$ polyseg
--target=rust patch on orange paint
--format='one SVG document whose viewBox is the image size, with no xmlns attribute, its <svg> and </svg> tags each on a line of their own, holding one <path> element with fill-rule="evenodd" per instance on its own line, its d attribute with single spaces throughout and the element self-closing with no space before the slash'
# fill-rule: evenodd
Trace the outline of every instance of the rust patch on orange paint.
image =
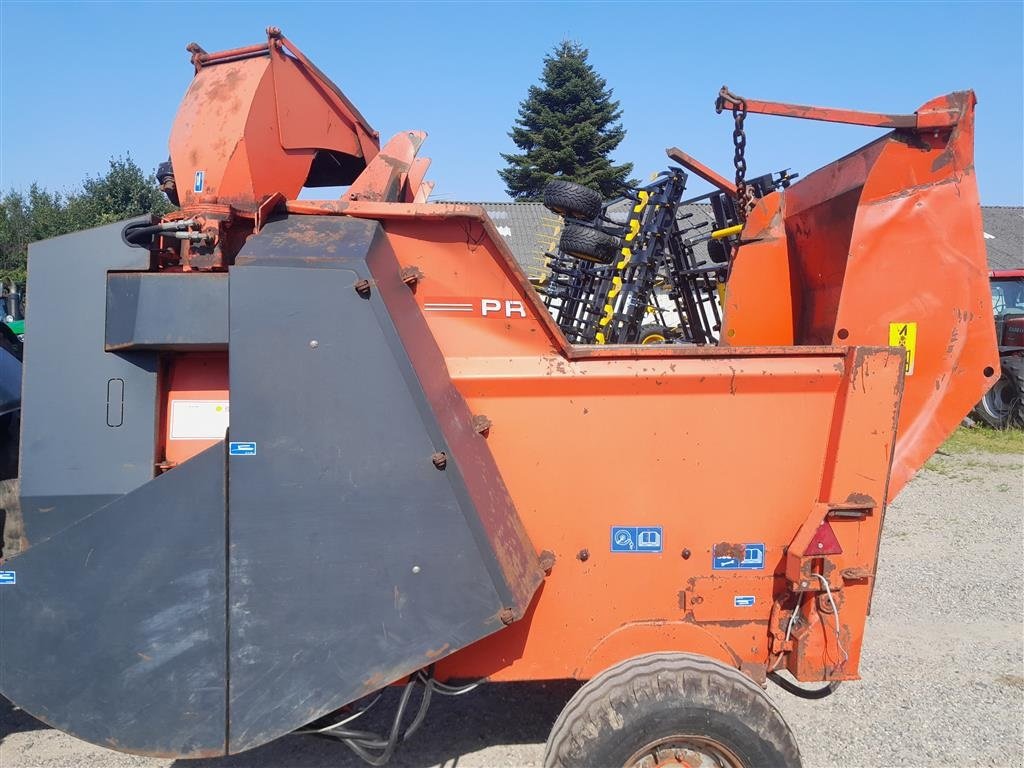
<svg viewBox="0 0 1024 768">
<path fill-rule="evenodd" d="M 745 558 L 746 543 L 736 543 L 722 542 L 715 545 L 713 549 L 714 557 L 729 557 L 741 561 Z"/>
<path fill-rule="evenodd" d="M 872 507 L 876 506 L 876 502 L 870 495 L 857 492 L 851 492 L 845 501 L 849 504 L 861 504 L 867 507 Z"/>
<path fill-rule="evenodd" d="M 450 647 L 450 644 L 446 643 L 439 648 L 435 649 L 428 649 L 425 653 L 426 658 L 431 659 L 436 659 L 447 653 Z"/>
</svg>

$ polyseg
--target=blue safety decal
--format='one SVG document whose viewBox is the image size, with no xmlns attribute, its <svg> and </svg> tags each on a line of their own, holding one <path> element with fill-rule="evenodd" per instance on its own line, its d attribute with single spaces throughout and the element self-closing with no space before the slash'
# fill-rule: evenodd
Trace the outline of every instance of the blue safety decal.
<svg viewBox="0 0 1024 768">
<path fill-rule="evenodd" d="M 204 189 L 205 179 L 205 173 L 202 169 L 195 172 L 194 185 L 194 193 L 202 193 Z"/>
<path fill-rule="evenodd" d="M 620 553 L 660 553 L 663 549 L 663 539 L 662 526 L 611 526 L 611 552 Z"/>
<path fill-rule="evenodd" d="M 755 603 L 755 596 L 743 595 L 736 595 L 734 598 L 734 607 L 752 607 Z"/>
<path fill-rule="evenodd" d="M 257 454 L 256 442 L 229 442 L 229 454 L 233 456 L 253 456 Z"/>
<path fill-rule="evenodd" d="M 0 585 L 12 585 L 16 584 L 16 571 L 0 571 Z"/>
<path fill-rule="evenodd" d="M 731 552 L 727 555 L 718 555 L 717 548 L 724 545 L 716 545 L 713 549 L 713 570 L 760 570 L 765 568 L 765 545 L 761 543 L 749 543 L 744 545 L 744 554 L 742 560 Z M 737 548 L 732 544 L 729 549 L 733 551 Z"/>
</svg>

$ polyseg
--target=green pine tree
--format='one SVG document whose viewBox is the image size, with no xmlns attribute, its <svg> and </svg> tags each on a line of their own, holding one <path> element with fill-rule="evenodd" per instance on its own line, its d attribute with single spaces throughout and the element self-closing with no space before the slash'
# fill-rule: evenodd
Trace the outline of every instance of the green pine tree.
<svg viewBox="0 0 1024 768">
<path fill-rule="evenodd" d="M 509 135 L 522 154 L 501 154 L 508 166 L 499 173 L 511 198 L 522 201 L 542 200 L 544 185 L 554 176 L 598 189 L 606 199 L 618 194 L 633 182 L 628 178 L 633 166 L 629 163 L 615 165 L 608 155 L 620 144 L 626 132 L 619 120 L 622 114 L 617 100 L 612 100 L 612 91 L 587 61 L 588 51 L 574 41 L 562 41 L 544 60 L 540 85 L 530 86 L 526 100 L 521 102 L 517 120 Z"/>
</svg>

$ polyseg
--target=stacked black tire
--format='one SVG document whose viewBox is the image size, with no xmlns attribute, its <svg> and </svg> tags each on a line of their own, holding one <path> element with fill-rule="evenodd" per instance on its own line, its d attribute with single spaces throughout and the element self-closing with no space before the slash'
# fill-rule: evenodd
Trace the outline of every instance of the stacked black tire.
<svg viewBox="0 0 1024 768">
<path fill-rule="evenodd" d="M 548 182 L 544 191 L 544 205 L 550 210 L 566 218 L 593 221 L 600 216 L 603 203 L 600 193 L 587 187 L 568 181 L 555 179 Z"/>
<path fill-rule="evenodd" d="M 602 212 L 603 202 L 600 193 L 587 187 L 571 182 L 555 179 L 546 184 L 544 195 L 544 205 L 567 220 L 562 232 L 559 247 L 562 252 L 572 257 L 599 264 L 610 264 L 618 254 L 620 246 L 620 238 L 602 230 L 597 224 Z"/>
</svg>

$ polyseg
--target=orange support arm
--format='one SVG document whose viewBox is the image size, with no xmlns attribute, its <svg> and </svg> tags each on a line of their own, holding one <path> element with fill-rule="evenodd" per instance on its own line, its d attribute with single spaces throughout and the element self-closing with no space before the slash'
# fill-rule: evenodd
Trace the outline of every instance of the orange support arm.
<svg viewBox="0 0 1024 768">
<path fill-rule="evenodd" d="M 720 113 L 725 109 L 744 107 L 747 113 L 755 113 L 882 128 L 921 130 L 952 127 L 958 123 L 965 107 L 964 93 L 954 93 L 926 104 L 914 114 L 889 114 L 746 99 L 730 92 L 727 86 L 723 86 L 716 101 L 716 111 Z"/>
<path fill-rule="evenodd" d="M 734 197 L 736 196 L 736 185 L 730 181 L 688 154 L 676 147 L 666 149 L 666 153 L 669 158 L 683 167 L 714 186 Z"/>
</svg>

